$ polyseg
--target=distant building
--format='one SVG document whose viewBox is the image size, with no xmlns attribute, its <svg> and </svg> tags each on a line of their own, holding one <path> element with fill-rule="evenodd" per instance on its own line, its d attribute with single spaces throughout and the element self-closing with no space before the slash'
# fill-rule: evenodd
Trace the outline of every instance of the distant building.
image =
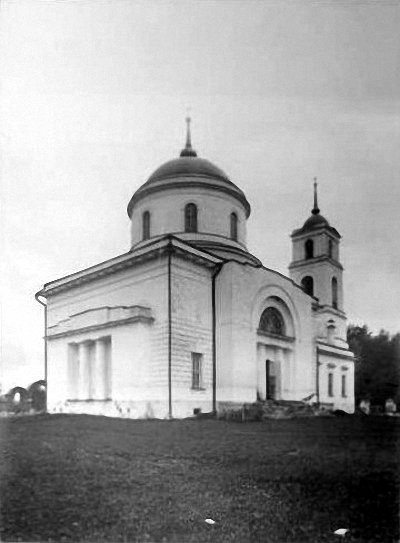
<svg viewBox="0 0 400 543">
<path fill-rule="evenodd" d="M 160 166 L 135 193 L 127 206 L 131 223 L 131 249 L 125 254 L 46 284 L 39 294 L 48 299 L 48 409 L 54 411 L 136 417 L 185 417 L 199 411 L 208 412 L 259 400 L 300 400 L 305 398 L 350 412 L 354 411 L 354 375 L 353 356 L 346 342 L 346 317 L 343 309 L 342 268 L 339 255 L 340 235 L 319 212 L 315 185 L 313 212 L 303 226 L 292 233 L 293 258 L 289 267 L 290 278 L 266 268 L 246 249 L 246 223 L 251 211 L 245 195 L 217 166 L 198 156 L 192 147 L 188 120 L 187 142 L 179 157 Z"/>
</svg>

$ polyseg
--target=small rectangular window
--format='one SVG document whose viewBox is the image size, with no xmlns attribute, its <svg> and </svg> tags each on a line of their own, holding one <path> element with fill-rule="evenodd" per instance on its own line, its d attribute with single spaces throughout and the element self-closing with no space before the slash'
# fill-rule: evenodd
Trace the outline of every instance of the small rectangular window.
<svg viewBox="0 0 400 543">
<path fill-rule="evenodd" d="M 328 395 L 329 397 L 333 397 L 333 373 L 328 373 Z"/>
<path fill-rule="evenodd" d="M 341 380 L 341 395 L 342 397 L 346 397 L 346 375 L 342 375 Z"/>
<path fill-rule="evenodd" d="M 202 354 L 198 353 L 192 353 L 192 388 L 195 389 L 201 389 L 202 387 Z"/>
</svg>

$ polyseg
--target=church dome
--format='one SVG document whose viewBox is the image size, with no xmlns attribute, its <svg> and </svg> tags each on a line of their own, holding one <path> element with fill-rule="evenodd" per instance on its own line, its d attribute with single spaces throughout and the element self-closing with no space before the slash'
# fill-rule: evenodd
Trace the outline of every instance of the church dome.
<svg viewBox="0 0 400 543">
<path fill-rule="evenodd" d="M 226 174 L 219 168 L 209 161 L 205 159 L 194 156 L 180 156 L 180 157 L 169 161 L 157 168 L 149 178 L 147 183 L 150 183 L 155 180 L 166 179 L 177 176 L 194 176 L 201 176 L 220 179 L 233 185 Z"/>
<path fill-rule="evenodd" d="M 250 214 L 251 208 L 242 190 L 233 183 L 224 171 L 206 159 L 198 157 L 191 145 L 190 132 L 188 132 L 188 136 L 185 148 L 181 152 L 179 157 L 171 160 L 163 164 L 154 171 L 143 185 L 136 191 L 128 205 L 128 214 L 131 219 L 133 208 L 137 202 L 147 195 L 164 190 L 170 187 L 183 187 L 189 184 L 191 187 L 202 186 L 210 188 L 231 195 L 240 201 L 245 209 L 247 219 Z"/>
<path fill-rule="evenodd" d="M 329 223 L 326 218 L 321 215 L 318 210 L 318 213 L 313 213 L 305 222 L 302 228 L 303 231 L 311 230 L 315 228 L 318 228 L 322 226 L 328 226 L 329 228 Z"/>
<path fill-rule="evenodd" d="M 259 264 L 259 260 L 249 254 L 246 248 L 246 223 L 251 211 L 250 205 L 243 191 L 231 181 L 225 172 L 208 160 L 198 157 L 191 144 L 190 120 L 188 117 L 186 143 L 178 158 L 167 161 L 156 169 L 142 186 L 133 194 L 127 209 L 131 222 L 131 244 L 132 250 L 138 249 L 152 240 L 165 235 L 171 234 L 199 248 L 231 258 L 241 259 Z"/>
<path fill-rule="evenodd" d="M 338 238 L 340 235 L 335 228 L 331 226 L 326 218 L 320 214 L 320 210 L 318 206 L 317 192 L 317 188 L 316 177 L 314 183 L 314 206 L 311 212 L 310 216 L 304 223 L 302 227 L 298 229 L 293 231 L 292 236 L 302 235 L 305 234 L 310 233 L 320 228 L 325 228 Z"/>
</svg>

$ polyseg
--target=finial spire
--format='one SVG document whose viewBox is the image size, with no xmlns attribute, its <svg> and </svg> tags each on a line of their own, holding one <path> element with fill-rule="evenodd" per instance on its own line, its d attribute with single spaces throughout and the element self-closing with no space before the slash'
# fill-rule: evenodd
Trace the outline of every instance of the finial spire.
<svg viewBox="0 0 400 543">
<path fill-rule="evenodd" d="M 191 121 L 191 117 L 189 116 L 187 116 L 185 120 L 186 120 L 187 127 L 186 132 L 186 148 L 191 148 L 191 129 L 190 125 Z"/>
<path fill-rule="evenodd" d="M 185 148 L 181 151 L 180 156 L 183 157 L 195 157 L 198 155 L 192 147 L 191 140 L 191 117 L 187 116 L 185 120 L 186 120 L 186 143 Z"/>
<path fill-rule="evenodd" d="M 314 206 L 311 213 L 315 215 L 320 213 L 320 209 L 318 207 L 317 185 L 317 179 L 318 178 L 314 177 Z"/>
</svg>

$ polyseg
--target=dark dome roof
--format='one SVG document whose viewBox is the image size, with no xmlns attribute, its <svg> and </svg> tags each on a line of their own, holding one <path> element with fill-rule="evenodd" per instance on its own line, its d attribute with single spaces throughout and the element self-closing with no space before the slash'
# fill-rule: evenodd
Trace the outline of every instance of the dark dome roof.
<svg viewBox="0 0 400 543">
<path fill-rule="evenodd" d="M 312 214 L 305 222 L 302 228 L 303 230 L 307 230 L 316 228 L 322 226 L 329 226 L 329 223 L 326 218 L 321 215 L 319 213 L 317 214 Z"/>
<path fill-rule="evenodd" d="M 168 161 L 155 170 L 148 180 L 147 183 L 157 180 L 181 176 L 202 176 L 220 179 L 233 185 L 226 174 L 219 168 L 206 159 L 190 156 L 181 156 L 181 157 Z"/>
<path fill-rule="evenodd" d="M 200 187 L 206 187 L 232 195 L 241 202 L 245 209 L 247 217 L 250 215 L 251 208 L 243 191 L 234 184 L 222 170 L 209 161 L 205 159 L 197 157 L 194 151 L 186 148 L 182 152 L 180 157 L 166 162 L 154 171 L 146 182 L 134 193 L 128 206 L 128 214 L 131 218 L 133 207 L 140 199 L 149 194 L 173 187 L 195 186 Z"/>
<path fill-rule="evenodd" d="M 132 197 L 128 205 L 128 216 L 132 217 L 132 211 L 134 206 L 139 200 L 148 195 L 166 189 L 180 187 L 205 187 L 229 194 L 241 202 L 245 209 L 247 218 L 250 214 L 250 205 L 247 200 L 244 193 L 234 184 L 222 170 L 207 160 L 198 157 L 196 151 L 192 148 L 190 128 L 190 117 L 186 117 L 187 127 L 186 144 L 181 152 L 179 158 L 173 159 L 165 163 L 155 170 L 149 178 L 135 193 Z"/>
<path fill-rule="evenodd" d="M 319 210 L 313 210 L 312 214 L 305 222 L 301 228 L 293 231 L 291 236 L 303 235 L 301 234 L 309 233 L 319 228 L 324 227 L 335 236 L 339 238 L 341 237 L 338 231 L 334 227 L 330 226 L 328 220 L 319 213 Z"/>
<path fill-rule="evenodd" d="M 302 228 L 294 230 L 292 233 L 292 237 L 304 234 L 312 231 L 319 228 L 326 228 L 330 233 L 339 238 L 341 237 L 339 233 L 335 228 L 331 227 L 327 219 L 320 214 L 320 209 L 318 208 L 317 193 L 317 185 L 316 178 L 314 178 L 314 206 L 311 212 L 311 216 L 306 220 L 302 227 Z"/>
</svg>

